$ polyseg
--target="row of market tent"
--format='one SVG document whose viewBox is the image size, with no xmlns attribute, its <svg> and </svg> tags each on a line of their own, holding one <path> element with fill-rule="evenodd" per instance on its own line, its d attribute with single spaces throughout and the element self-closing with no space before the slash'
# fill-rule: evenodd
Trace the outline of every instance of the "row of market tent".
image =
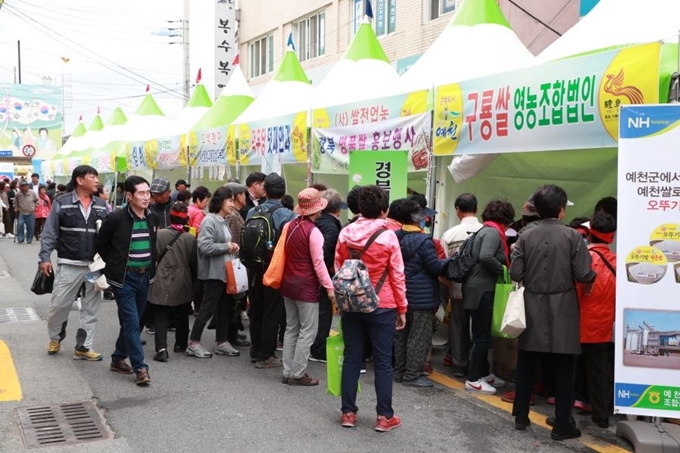
<svg viewBox="0 0 680 453">
<path fill-rule="evenodd" d="M 341 190 L 348 188 L 348 163 L 352 151 L 405 150 L 409 151 L 409 187 L 436 197 L 443 208 L 453 193 L 471 189 L 486 199 L 493 197 L 487 183 L 508 184 L 523 196 L 544 180 L 562 181 L 584 200 L 612 194 L 615 187 L 618 106 L 623 103 L 667 103 L 671 74 L 678 69 L 677 36 L 680 3 L 674 0 L 651 0 L 642 8 L 633 0 L 603 0 L 581 21 L 535 58 L 514 33 L 495 0 L 465 0 L 435 42 L 403 76 L 396 74 L 367 19 L 362 23 L 343 56 L 325 78 L 314 88 L 291 47 L 286 52 L 273 77 L 255 99 L 239 67 L 213 105 L 203 84 L 197 84 L 189 103 L 174 121 L 165 117 L 150 94 L 128 119 L 120 109 L 115 110 L 105 125 L 98 114 L 87 129 L 81 122 L 58 154 L 43 164 L 43 175 L 68 176 L 75 165 L 88 162 L 104 174 L 146 169 L 159 172 L 175 169 L 184 174 L 190 169 L 223 168 L 209 179 L 241 176 L 254 169 L 284 173 L 293 194 L 316 176 Z M 443 184 L 452 175 L 459 184 Z M 204 177 L 201 169 L 194 176 Z M 569 151 L 568 156 L 554 151 Z"/>
</svg>

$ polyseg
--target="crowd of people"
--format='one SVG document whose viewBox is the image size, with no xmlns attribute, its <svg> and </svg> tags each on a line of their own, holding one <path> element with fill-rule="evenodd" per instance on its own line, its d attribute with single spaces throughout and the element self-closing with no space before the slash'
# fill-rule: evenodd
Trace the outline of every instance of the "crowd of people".
<svg viewBox="0 0 680 453">
<path fill-rule="evenodd" d="M 15 206 L 34 205 L 46 219 L 38 235 L 41 240 L 40 267 L 45 275 L 57 274 L 48 317 L 48 354 L 56 355 L 65 336 L 70 306 L 80 291 L 82 304 L 73 359 L 96 361 L 104 359 L 92 346 L 101 300 L 88 266 L 100 258 L 105 263 L 104 274 L 118 308 L 120 331 L 111 359 L 110 370 L 135 376 L 137 386 L 151 383 L 141 339 L 142 328 L 155 335 L 153 361 L 170 361 L 168 331 L 175 330 L 173 351 L 205 360 L 214 354 L 237 358 L 247 346 L 250 360 L 258 370 L 281 367 L 284 385 L 317 386 L 320 380 L 308 374 L 308 361 L 326 362 L 326 339 L 330 335 L 334 312 L 338 312 L 345 343 L 341 390 L 341 426 L 352 427 L 357 423 L 357 383 L 369 360 L 373 363 L 377 401 L 375 431 L 385 432 L 402 425 L 392 406 L 392 384 L 431 388 L 431 351 L 438 310 L 444 309 L 449 339 L 442 365 L 464 379 L 466 391 L 491 394 L 506 383 L 493 373 L 488 354 L 493 342 L 491 325 L 497 279 L 505 273 L 525 287 L 526 329 L 519 338 L 515 391 L 505 392 L 501 398 L 514 404 L 515 427 L 521 431 L 529 427 L 529 407 L 540 393 L 555 401 L 555 417 L 549 417 L 553 439 L 560 440 L 581 436 L 571 415 L 574 405 L 591 410 L 593 421 L 604 428 L 613 409 L 613 338 L 616 255 L 609 249 L 616 229 L 616 199 L 602 199 L 591 218 L 577 220 L 571 228 L 564 223 L 568 201 L 564 189 L 550 184 L 537 189 L 524 204 L 518 221 L 512 204 L 498 199 L 486 204 L 478 221 L 476 196 L 462 193 L 454 203 L 460 223 L 435 239 L 431 231 L 435 215 L 424 196 L 415 193 L 390 203 L 388 192 L 377 186 L 353 187 L 344 200 L 338 191 L 318 183 L 302 190 L 291 204 L 282 176 L 252 172 L 243 185 L 233 180 L 212 192 L 203 186 L 192 189 L 185 180 L 178 180 L 173 192 L 168 178 L 158 177 L 150 183 L 140 176 L 129 176 L 116 195 L 123 202 L 112 209 L 92 167 L 79 165 L 74 171 L 65 193 L 50 200 L 47 194 L 26 195 L 28 184 L 15 198 Z M 377 308 L 368 312 L 341 311 L 336 306 L 333 276 L 346 260 L 361 258 L 378 298 Z M 462 285 L 443 278 L 445 266 L 458 249 L 471 237 L 474 264 Z M 267 270 L 274 251 L 280 248 L 285 257 L 281 286 L 268 284 Z M 235 267 L 247 266 L 247 291 L 235 283 Z M 202 340 L 205 328 L 215 327 L 215 347 Z M 345 208 L 352 212 L 346 225 L 340 219 Z M 52 269 L 51 254 L 57 250 L 57 269 Z M 533 373 L 540 362 L 541 376 L 536 380 Z M 245 335 L 244 316 L 249 320 L 249 335 Z"/>
</svg>

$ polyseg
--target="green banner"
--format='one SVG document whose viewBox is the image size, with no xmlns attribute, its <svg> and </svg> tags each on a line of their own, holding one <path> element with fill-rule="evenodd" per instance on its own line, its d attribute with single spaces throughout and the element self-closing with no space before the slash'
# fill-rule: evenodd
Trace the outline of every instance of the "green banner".
<svg viewBox="0 0 680 453">
<path fill-rule="evenodd" d="M 393 151 L 354 151 L 350 153 L 349 164 L 349 186 L 350 188 L 356 185 L 376 185 L 383 188 L 389 192 L 390 198 L 390 202 L 396 199 L 407 197 L 407 181 L 408 151 L 403 151 L 395 150 Z"/>
</svg>

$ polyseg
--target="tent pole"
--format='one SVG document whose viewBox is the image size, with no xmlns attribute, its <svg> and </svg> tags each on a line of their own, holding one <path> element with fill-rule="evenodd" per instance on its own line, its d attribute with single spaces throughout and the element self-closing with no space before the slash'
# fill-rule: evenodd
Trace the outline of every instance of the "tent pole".
<svg viewBox="0 0 680 453">
<path fill-rule="evenodd" d="M 190 159 L 189 155 L 189 151 L 188 134 L 187 137 L 187 142 L 186 147 L 187 165 L 187 181 L 190 186 L 192 182 L 191 179 L 191 166 L 189 160 Z"/>
<path fill-rule="evenodd" d="M 310 187 L 312 184 L 313 175 L 312 174 L 311 148 L 311 128 L 307 126 L 306 136 L 307 144 L 306 142 L 307 154 L 307 187 Z"/>
<path fill-rule="evenodd" d="M 436 163 L 433 152 L 433 138 L 434 116 L 434 108 L 430 109 L 431 125 L 429 132 L 428 161 L 428 166 L 426 184 L 426 189 L 428 204 L 433 208 L 435 207 L 436 185 Z M 430 95 L 434 97 L 435 92 L 433 89 Z M 434 231 L 434 224 L 431 230 Z M 434 106 L 434 101 L 430 104 Z"/>
</svg>

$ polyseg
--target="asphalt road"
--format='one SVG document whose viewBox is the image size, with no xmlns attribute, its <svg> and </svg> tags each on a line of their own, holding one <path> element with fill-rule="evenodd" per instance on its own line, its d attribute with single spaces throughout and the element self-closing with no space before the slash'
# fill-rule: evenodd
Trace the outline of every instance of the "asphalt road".
<svg viewBox="0 0 680 453">
<path fill-rule="evenodd" d="M 281 383 L 281 369 L 258 370 L 250 363 L 245 348 L 241 357 L 214 356 L 210 359 L 200 359 L 172 353 L 169 363 L 152 362 L 153 338 L 145 333 L 148 343 L 145 350 L 152 380 L 148 389 L 134 386 L 133 377 L 109 372 L 110 357 L 119 328 L 114 301 L 104 301 L 100 313 L 94 348 L 106 356 L 103 362 L 73 361 L 71 357 L 77 323 L 77 312 L 71 312 L 69 332 L 58 355 L 49 357 L 45 352 L 48 339 L 45 320 L 50 296 L 35 296 L 29 290 L 35 272 L 39 243 L 19 245 L 5 239 L 0 241 L 0 308 L 33 307 L 42 319 L 38 321 L 0 324 L 0 339 L 8 345 L 22 386 L 23 398 L 20 402 L 0 402 L 0 453 L 24 452 L 15 408 L 39 405 L 94 401 L 104 410 L 107 422 L 115 434 L 115 439 L 74 446 L 40 448 L 45 452 L 141 452 L 255 451 L 260 452 L 414 452 L 429 451 L 452 452 L 557 452 L 593 451 L 579 441 L 553 442 L 547 429 L 535 426 L 524 432 L 516 431 L 510 414 L 466 393 L 437 384 L 433 389 L 414 389 L 394 384 L 394 408 L 403 420 L 403 426 L 386 434 L 374 433 L 375 411 L 372 369 L 360 379 L 363 389 L 358 399 L 360 409 L 357 429 L 344 429 L 339 426 L 340 400 L 325 393 L 325 364 L 310 363 L 309 374 L 321 379 L 321 386 L 308 388 L 287 386 Z M 214 331 L 206 331 L 203 340 L 210 349 L 214 346 Z"/>
</svg>

